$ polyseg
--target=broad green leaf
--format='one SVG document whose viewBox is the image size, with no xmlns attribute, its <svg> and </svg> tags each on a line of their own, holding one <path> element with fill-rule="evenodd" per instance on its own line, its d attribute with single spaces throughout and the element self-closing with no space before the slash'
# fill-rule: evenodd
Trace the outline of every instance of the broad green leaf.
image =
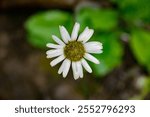
<svg viewBox="0 0 150 117">
<path fill-rule="evenodd" d="M 150 32 L 145 30 L 136 30 L 132 31 L 130 43 L 130 45 L 137 60 L 140 64 L 146 66 L 150 71 Z"/>
<path fill-rule="evenodd" d="M 97 30 L 101 30 L 106 31 L 110 30 L 116 27 L 117 27 L 118 20 L 118 16 L 117 12 L 109 9 L 103 9 L 95 8 L 85 7 L 87 8 L 82 8 L 78 13 L 77 11 L 76 20 L 81 23 L 83 27 L 87 26 L 92 27 Z"/>
<path fill-rule="evenodd" d="M 123 48 L 118 39 L 118 36 L 115 34 L 104 33 L 102 34 L 98 33 L 100 34 L 96 34 L 93 38 L 93 40 L 102 42 L 103 46 L 103 53 L 98 55 L 94 55 L 97 56 L 95 57 L 99 59 L 100 63 L 99 65 L 93 64 L 91 64 L 93 69 L 94 74 L 97 76 L 103 76 L 110 72 L 111 71 L 115 68 L 119 66 L 122 60 L 123 50 Z"/>
<path fill-rule="evenodd" d="M 30 17 L 25 24 L 25 27 L 27 31 L 27 36 L 29 43 L 36 47 L 42 48 L 46 48 L 46 43 L 51 42 L 53 41 L 51 37 L 51 35 L 57 35 L 58 37 L 60 36 L 59 31 L 59 25 L 64 25 L 67 29 L 71 30 L 70 29 L 73 23 L 72 16 L 69 14 L 65 12 L 59 11 L 48 11 L 46 12 L 38 13 Z"/>
<path fill-rule="evenodd" d="M 149 0 L 114 0 L 112 1 L 116 1 L 118 4 L 122 14 L 125 18 L 125 19 L 129 20 L 133 21 L 131 20 L 135 20 L 139 21 L 137 20 L 142 20 L 146 22 L 149 22 L 150 24 L 150 16 L 149 18 L 150 14 L 150 7 Z"/>
</svg>

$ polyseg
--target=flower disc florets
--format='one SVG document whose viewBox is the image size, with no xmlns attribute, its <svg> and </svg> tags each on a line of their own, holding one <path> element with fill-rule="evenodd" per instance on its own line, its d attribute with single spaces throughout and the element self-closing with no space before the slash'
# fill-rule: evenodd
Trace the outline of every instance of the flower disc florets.
<svg viewBox="0 0 150 117">
<path fill-rule="evenodd" d="M 66 57 L 67 58 L 72 61 L 78 61 L 82 59 L 85 53 L 85 49 L 83 45 L 80 41 L 72 41 L 68 42 L 68 43 L 64 48 L 64 54 Z"/>
</svg>

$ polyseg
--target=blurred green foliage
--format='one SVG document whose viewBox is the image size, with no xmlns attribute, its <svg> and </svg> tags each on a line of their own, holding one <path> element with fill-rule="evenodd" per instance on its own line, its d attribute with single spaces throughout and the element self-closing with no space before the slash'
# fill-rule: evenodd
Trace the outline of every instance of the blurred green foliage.
<svg viewBox="0 0 150 117">
<path fill-rule="evenodd" d="M 139 20 L 142 24 L 146 24 L 150 23 L 150 7 L 149 0 L 110 0 L 113 4 L 117 4 L 115 8 L 104 8 L 84 7 L 79 9 L 75 14 L 75 20 L 81 24 L 81 32 L 87 26 L 95 30 L 94 37 L 93 35 L 92 40 L 99 41 L 103 43 L 104 48 L 102 54 L 95 56 L 100 60 L 101 64 L 99 65 L 91 64 L 95 76 L 103 76 L 109 73 L 115 68 L 119 66 L 122 61 L 123 49 L 120 38 L 121 33 L 117 32 L 124 32 L 126 29 L 131 37 L 129 41 L 130 46 L 138 62 L 150 70 L 150 51 L 149 53 L 150 47 L 150 33 L 140 26 L 138 27 L 134 25 Z M 60 36 L 58 26 L 63 25 L 71 32 L 74 23 L 73 14 L 67 13 L 69 12 L 59 11 L 54 10 L 52 11 L 42 12 L 32 16 L 28 19 L 25 25 L 27 32 L 27 36 L 29 43 L 38 48 L 46 48 L 45 44 L 52 41 L 51 36 L 52 34 Z M 127 25 L 127 26 L 120 28 L 120 22 L 121 24 L 120 17 Z"/>
<path fill-rule="evenodd" d="M 146 31 L 141 29 L 137 30 L 139 29 L 134 29 L 136 30 L 133 30 L 131 34 L 130 45 L 132 49 L 135 56 L 140 64 L 146 66 L 150 71 L 150 32 L 148 31 Z"/>
<path fill-rule="evenodd" d="M 82 24 L 82 29 L 87 26 L 88 23 L 88 26 L 94 28 L 95 30 L 108 31 L 116 27 L 118 23 L 118 15 L 116 11 L 109 9 L 104 9 L 94 8 L 87 7 L 83 8 L 77 13 L 76 20 Z"/>
<path fill-rule="evenodd" d="M 41 48 L 45 48 L 46 43 L 54 41 L 51 38 L 52 35 L 54 34 L 58 36 L 59 36 L 59 29 L 58 27 L 59 25 L 63 25 L 67 27 L 68 29 L 71 28 L 71 24 L 73 23 L 72 17 L 69 13 L 61 11 L 49 11 L 45 12 L 39 13 L 38 14 L 31 16 L 27 22 L 26 22 L 25 26 L 27 30 L 28 33 L 27 38 L 30 44 L 31 43 L 33 46 Z"/>
<path fill-rule="evenodd" d="M 123 17 L 125 19 L 128 21 L 131 21 L 142 20 L 146 22 L 149 22 L 150 24 L 150 7 L 149 0 L 111 0 L 117 3 L 120 11 L 120 13 Z"/>
</svg>

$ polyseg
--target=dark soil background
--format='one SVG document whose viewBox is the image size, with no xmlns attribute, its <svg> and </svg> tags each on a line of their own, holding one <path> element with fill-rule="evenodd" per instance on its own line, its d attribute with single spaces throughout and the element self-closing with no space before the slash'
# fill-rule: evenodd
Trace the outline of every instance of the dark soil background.
<svg viewBox="0 0 150 117">
<path fill-rule="evenodd" d="M 27 19 L 31 15 L 40 10 L 55 9 L 69 10 L 71 11 L 78 1 L 72 0 L 54 0 L 50 1 L 46 0 L 44 1 L 38 0 L 34 0 L 32 3 L 31 0 L 23 0 L 22 2 L 19 0 L 12 0 L 11 2 L 8 0 L 1 0 L 0 3 L 0 99 L 132 99 L 137 96 L 141 93 L 141 89 L 139 85 L 140 80 L 143 74 L 147 74 L 145 70 L 141 69 L 141 66 L 137 65 L 137 63 L 134 58 L 127 44 L 123 42 L 125 50 L 125 53 L 123 57 L 123 64 L 114 70 L 109 74 L 103 78 L 94 78 L 91 74 L 85 73 L 86 78 L 75 81 L 72 77 L 71 71 L 69 74 L 70 78 L 69 77 L 65 79 L 60 76 L 54 76 L 58 73 L 50 73 L 51 68 L 49 65 L 49 61 L 45 57 L 45 50 L 36 49 L 29 44 L 26 39 L 26 32 L 24 28 L 24 23 Z M 150 95 L 146 95 L 144 99 L 150 99 Z M 42 66 L 41 64 L 42 62 L 47 63 L 47 66 Z M 109 5 L 108 3 L 100 2 L 104 5 Z M 58 68 L 54 68 L 56 72 Z M 49 2 L 49 5 L 46 3 Z"/>
</svg>

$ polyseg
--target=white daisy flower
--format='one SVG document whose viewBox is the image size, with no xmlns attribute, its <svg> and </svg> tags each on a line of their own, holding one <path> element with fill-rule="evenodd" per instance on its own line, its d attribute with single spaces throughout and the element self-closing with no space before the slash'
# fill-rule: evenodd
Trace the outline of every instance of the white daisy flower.
<svg viewBox="0 0 150 117">
<path fill-rule="evenodd" d="M 62 39 L 62 40 L 57 37 L 58 36 L 52 35 L 53 40 L 58 44 L 56 44 L 48 43 L 46 46 L 52 49 L 46 52 L 48 58 L 58 57 L 53 60 L 53 61 L 49 62 L 52 67 L 56 65 L 61 62 L 63 62 L 62 63 L 58 71 L 58 74 L 62 74 L 64 78 L 66 77 L 69 71 L 70 67 L 72 67 L 73 75 L 75 80 L 79 78 L 83 78 L 83 69 L 84 67 L 86 71 L 90 73 L 92 73 L 92 69 L 91 68 L 85 59 L 86 59 L 96 64 L 98 64 L 100 63 L 98 59 L 97 59 L 89 53 L 99 54 L 102 53 L 102 47 L 103 49 L 102 43 L 94 41 L 90 42 L 87 42 L 92 36 L 94 32 L 94 30 L 87 27 L 85 29 L 78 37 L 79 28 L 80 30 L 80 25 L 79 23 L 75 23 L 71 36 L 70 36 L 68 32 L 64 26 L 59 26 L 60 32 Z"/>
</svg>

